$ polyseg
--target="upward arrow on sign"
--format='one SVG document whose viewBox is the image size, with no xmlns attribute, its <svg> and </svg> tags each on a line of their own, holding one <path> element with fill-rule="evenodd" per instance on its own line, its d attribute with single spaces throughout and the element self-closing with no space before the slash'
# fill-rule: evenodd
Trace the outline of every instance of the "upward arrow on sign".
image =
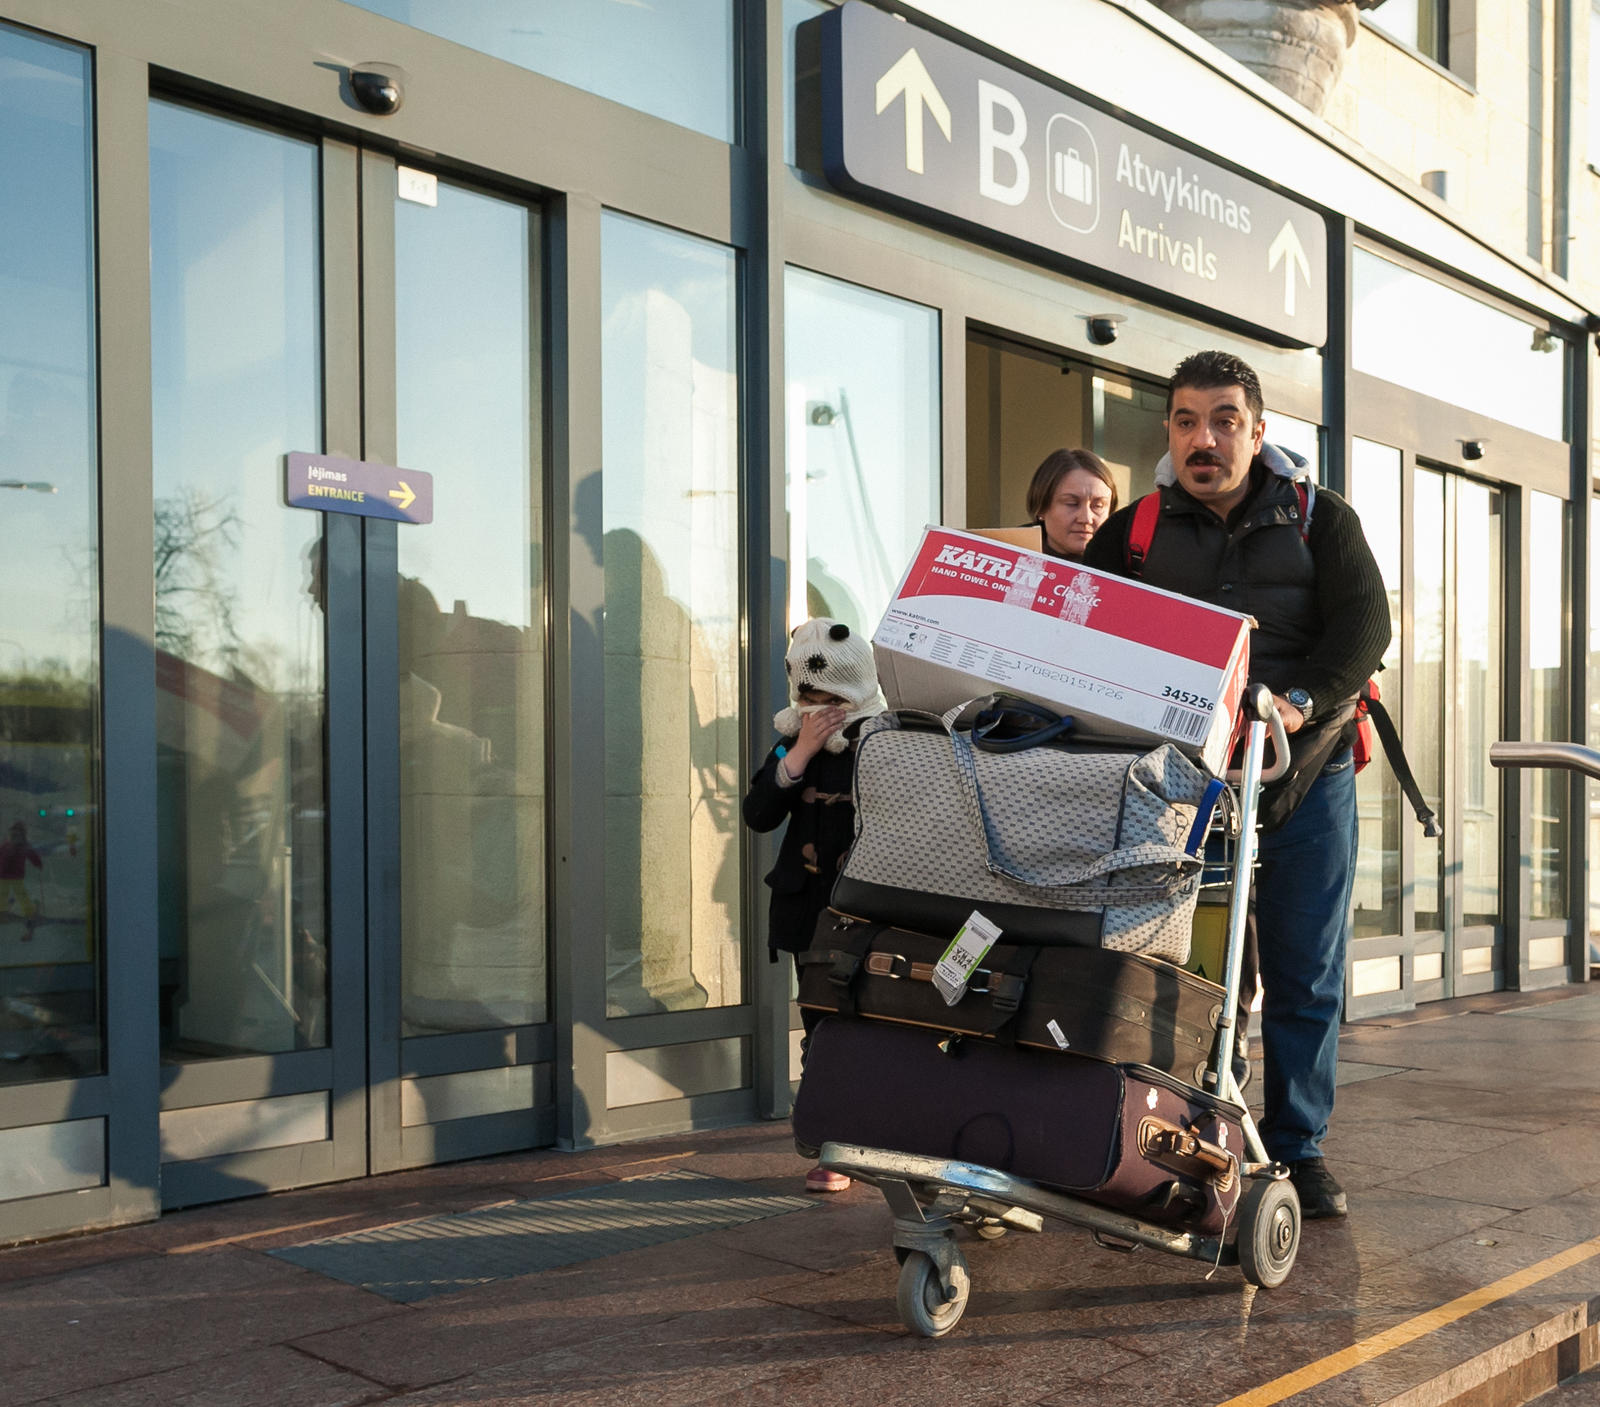
<svg viewBox="0 0 1600 1407">
<path fill-rule="evenodd" d="M 1287 219 L 1269 248 L 1269 273 L 1283 263 L 1285 271 L 1284 311 L 1286 316 L 1293 317 L 1295 313 L 1297 284 L 1296 267 L 1310 287 L 1311 275 L 1307 256 L 1292 222 Z"/>
<path fill-rule="evenodd" d="M 947 141 L 952 140 L 952 124 L 950 111 L 915 48 L 911 48 L 878 79 L 876 86 L 876 113 L 880 115 L 900 96 L 904 96 L 906 168 L 917 175 L 924 172 L 923 107 L 933 117 Z"/>
</svg>

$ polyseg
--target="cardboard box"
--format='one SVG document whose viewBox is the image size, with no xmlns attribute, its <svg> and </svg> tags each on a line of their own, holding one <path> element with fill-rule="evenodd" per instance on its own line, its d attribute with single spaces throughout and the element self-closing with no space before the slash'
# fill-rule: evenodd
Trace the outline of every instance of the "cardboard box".
<svg viewBox="0 0 1600 1407">
<path fill-rule="evenodd" d="M 1040 524 L 1031 526 L 963 529 L 966 533 L 1015 546 L 1040 555 L 1044 550 L 1043 534 Z"/>
<path fill-rule="evenodd" d="M 941 712 L 971 698 L 997 691 L 1019 694 L 1076 717 L 1085 735 L 1138 742 L 1172 741 L 1217 773 L 1224 769 L 1247 676 L 1250 618 L 1159 589 L 954 529 L 929 527 L 873 639 L 879 677 L 890 706 Z"/>
</svg>

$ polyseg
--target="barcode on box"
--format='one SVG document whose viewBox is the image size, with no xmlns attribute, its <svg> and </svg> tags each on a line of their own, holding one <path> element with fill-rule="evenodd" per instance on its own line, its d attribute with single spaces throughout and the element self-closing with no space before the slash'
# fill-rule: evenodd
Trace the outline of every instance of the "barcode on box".
<svg viewBox="0 0 1600 1407">
<path fill-rule="evenodd" d="M 1210 722 L 1208 715 L 1194 712 L 1179 706 L 1168 706 L 1164 712 L 1160 727 L 1161 732 L 1194 741 L 1203 740 Z"/>
</svg>

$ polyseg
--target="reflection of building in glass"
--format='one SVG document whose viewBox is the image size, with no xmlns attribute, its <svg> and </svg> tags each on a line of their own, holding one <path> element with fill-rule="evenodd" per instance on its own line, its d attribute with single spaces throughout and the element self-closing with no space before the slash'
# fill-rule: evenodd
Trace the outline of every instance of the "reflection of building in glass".
<svg viewBox="0 0 1600 1407">
<path fill-rule="evenodd" d="M 607 380 L 602 559 L 606 582 L 605 654 L 607 1003 L 611 1016 L 736 1004 L 743 999 L 739 801 L 737 422 L 731 267 L 722 251 L 615 217 L 606 217 Z"/>
<path fill-rule="evenodd" d="M 546 1018 L 542 654 L 536 632 L 471 615 L 464 600 L 443 613 L 423 583 L 403 576 L 400 584 L 401 880 L 403 1021 L 409 1034 L 533 1024 Z"/>
</svg>

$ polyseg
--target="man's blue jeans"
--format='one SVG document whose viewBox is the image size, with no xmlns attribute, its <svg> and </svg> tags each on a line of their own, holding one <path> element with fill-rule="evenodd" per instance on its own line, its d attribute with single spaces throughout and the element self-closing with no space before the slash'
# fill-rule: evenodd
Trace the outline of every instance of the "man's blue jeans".
<svg viewBox="0 0 1600 1407">
<path fill-rule="evenodd" d="M 1260 1026 L 1264 1052 L 1264 1114 L 1260 1131 L 1268 1153 L 1279 1162 L 1293 1162 L 1319 1155 L 1334 1103 L 1337 1052 L 1357 842 L 1355 771 L 1349 749 L 1343 749 L 1329 761 L 1287 824 L 1261 837 L 1255 891 L 1260 971 L 1264 994 Z"/>
</svg>

